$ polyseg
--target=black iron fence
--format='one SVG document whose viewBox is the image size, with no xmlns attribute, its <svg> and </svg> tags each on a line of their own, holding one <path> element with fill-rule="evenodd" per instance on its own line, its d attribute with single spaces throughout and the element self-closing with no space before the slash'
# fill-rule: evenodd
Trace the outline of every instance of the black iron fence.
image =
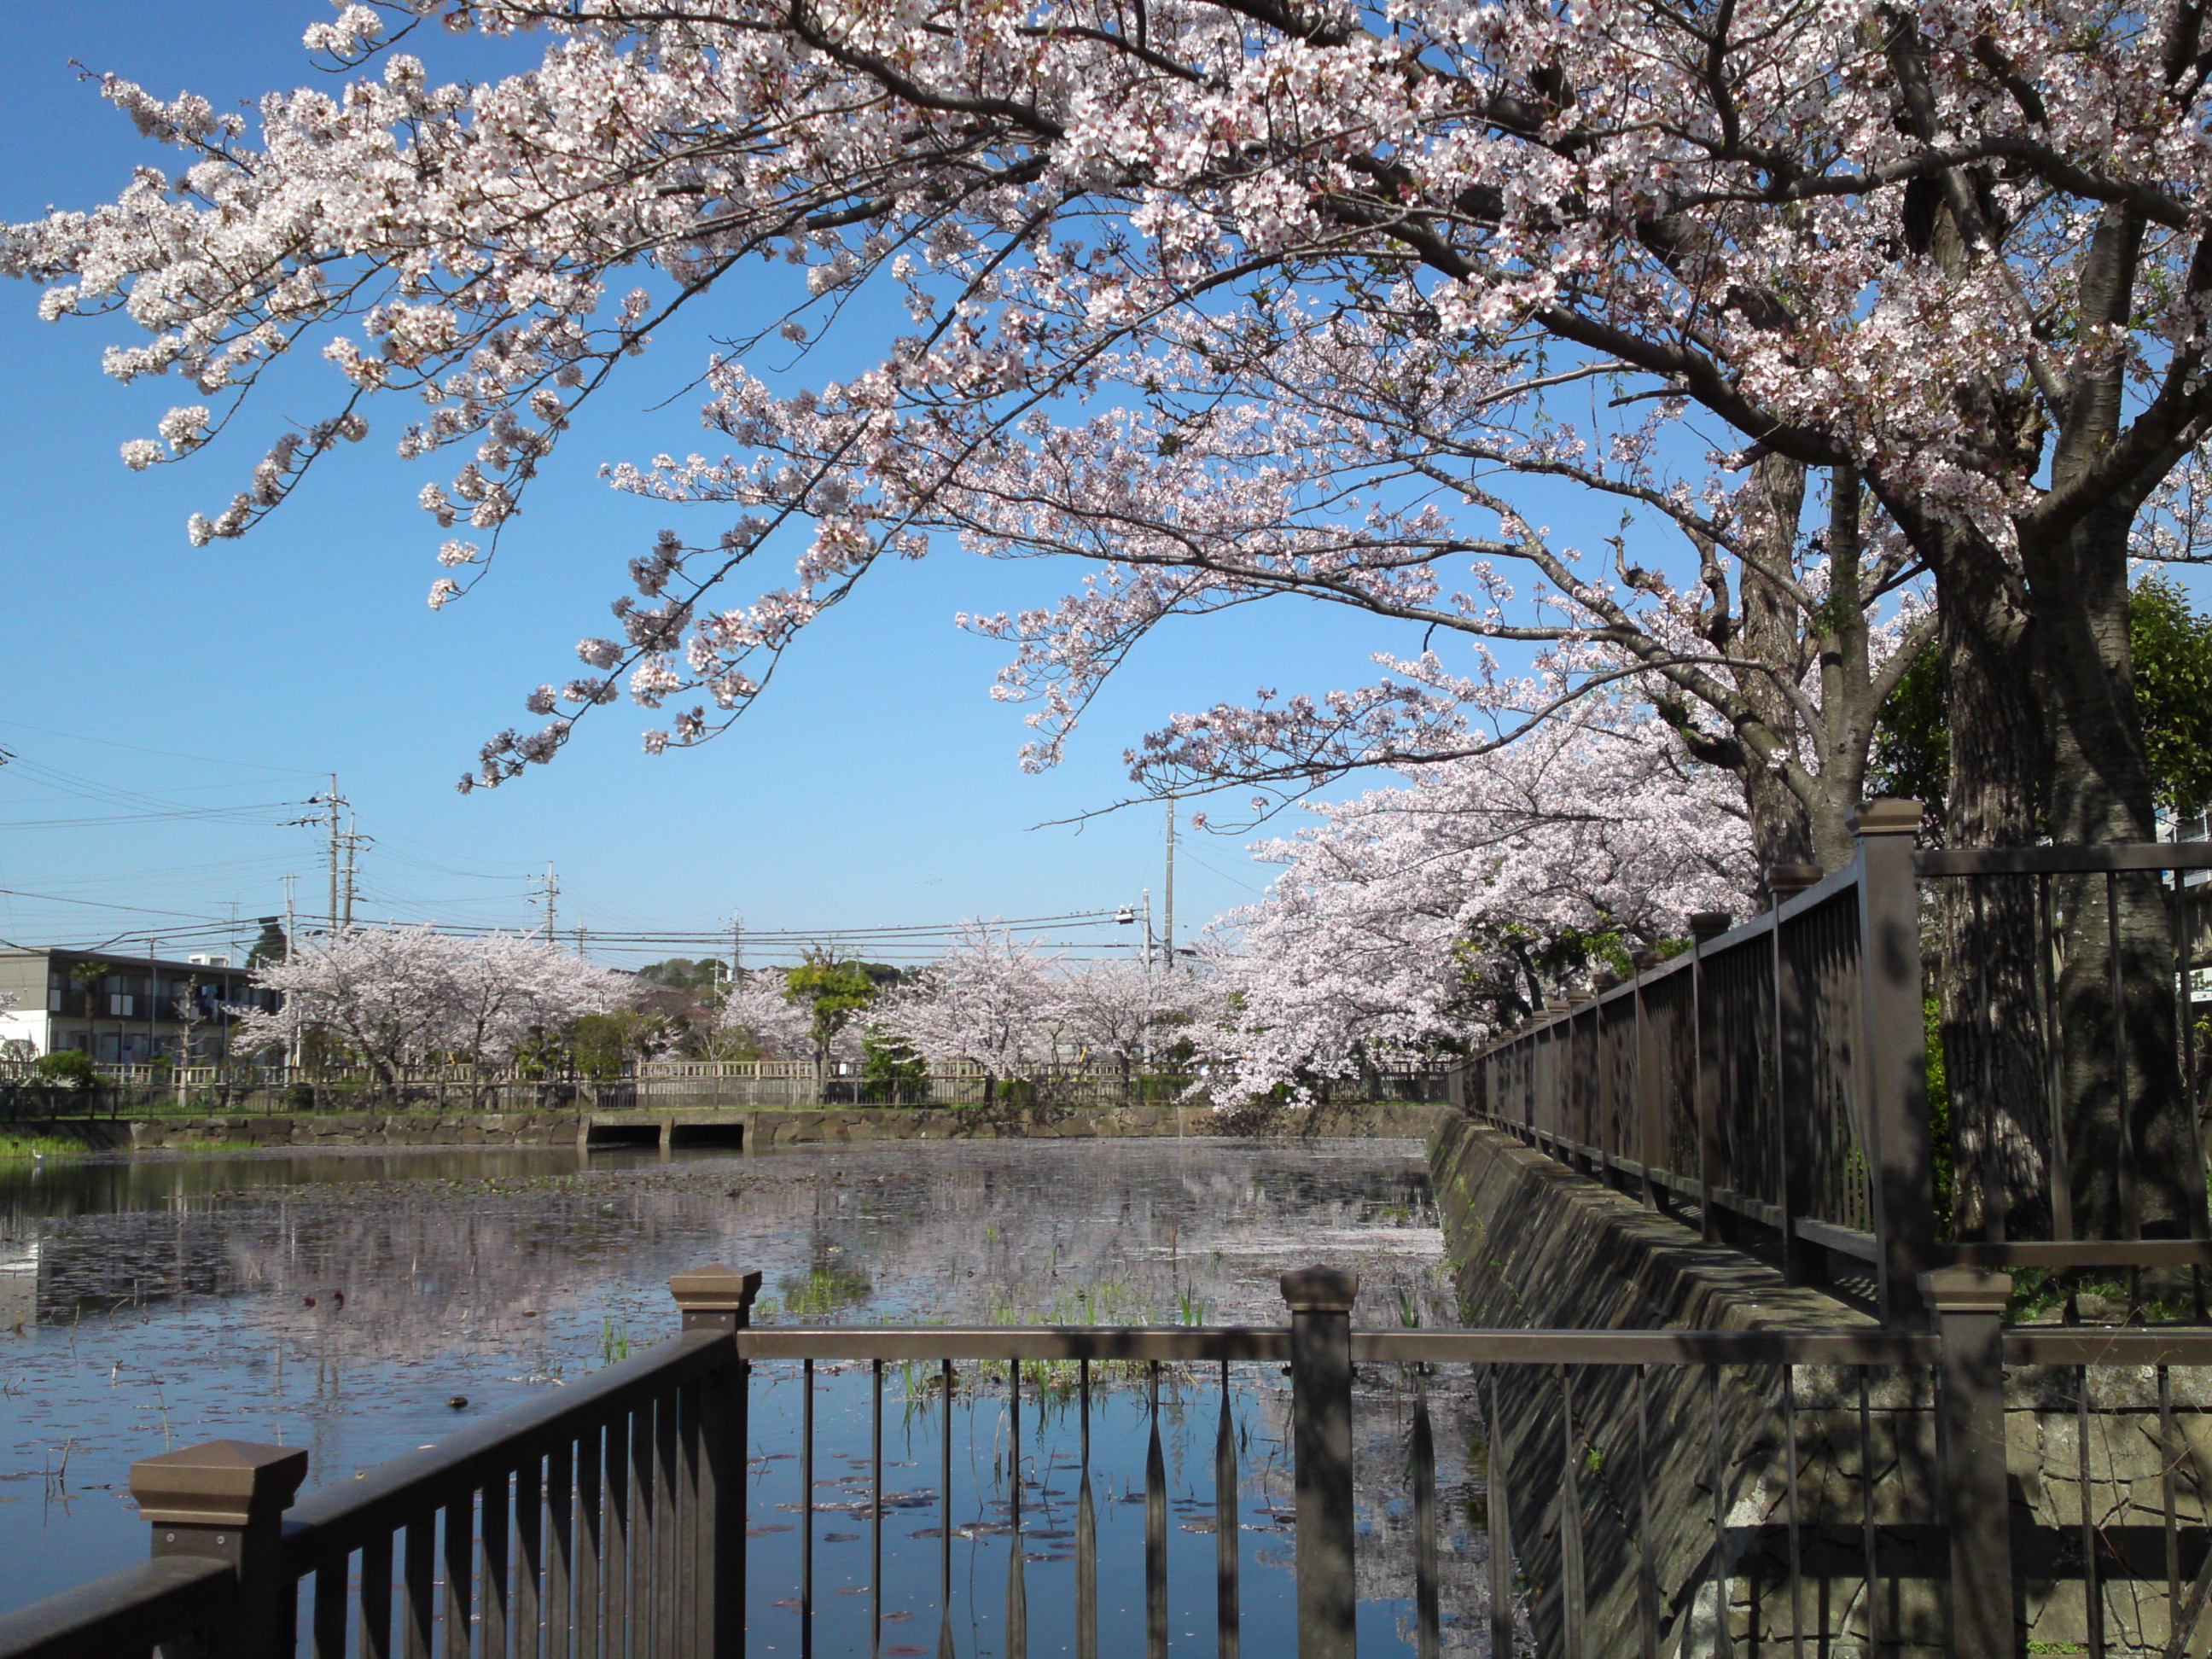
<svg viewBox="0 0 2212 1659">
<path fill-rule="evenodd" d="M 1231 1370 L 1289 1374 L 1289 1490 L 1263 1519 L 1292 1533 L 1296 1633 L 1253 1650 L 1350 1659 L 1378 1549 L 1401 1549 L 1411 1650 L 1589 1656 L 1927 1649 L 1984 1659 L 2022 1650 L 2200 1654 L 2212 1565 L 2204 1528 L 2212 1475 L 2193 1455 L 2212 1427 L 2212 1331 L 2001 1327 L 2008 1279 L 1974 1267 L 1929 1275 L 1932 1330 L 1650 1332 L 1352 1329 L 1352 1276 L 1322 1268 L 1284 1276 L 1289 1324 L 1267 1328 L 749 1328 L 757 1278 L 716 1267 L 672 1280 L 684 1328 L 660 1347 L 349 1480 L 295 1495 L 307 1471 L 305 1451 L 220 1441 L 147 1459 L 131 1474 L 153 1542 L 148 1563 L 0 1619 L 3 1659 L 163 1654 L 720 1658 L 751 1651 L 1026 1654 L 1034 1621 L 1054 1620 L 1079 1655 L 1242 1654 L 1248 1626 L 1238 1438 L 1228 1410 Z M 994 1366 L 1004 1378 L 1009 1444 L 994 1448 L 1004 1582 L 959 1589 L 996 1603 L 985 1641 L 954 1617 L 952 1407 Z M 886 1519 L 932 1517 L 943 1564 L 928 1644 L 884 1645 Z M 1208 1492 L 1188 1474 L 1171 1495 L 1159 1447 L 1159 1369 L 1223 1391 Z M 1109 1369 L 1153 1379 L 1143 1473 L 1093 1463 L 1093 1379 Z M 2075 1424 L 2076 1469 L 2046 1462 L 2045 1481 L 2080 1480 L 2073 1499 L 2022 1519 L 2007 1480 L 2008 1426 Z M 869 1618 L 824 1630 L 816 1530 L 825 1510 L 867 1528 Z M 1364 1530 L 1355 1503 L 1354 1402 L 1386 1372 L 1413 1401 L 1400 1443 L 1366 1445 L 1360 1488 L 1389 1487 L 1407 1525 Z M 1170 1629 L 1172 1513 L 1209 1521 L 1211 1630 Z M 835 1482 L 817 1477 L 817 1377 L 854 1366 L 868 1390 L 862 1451 L 843 1447 Z M 884 1459 L 885 1397 L 941 1429 L 935 1489 L 894 1490 Z M 1474 1406 L 1476 1478 L 1443 1497 L 1431 1395 L 1456 1383 Z M 772 1478 L 751 1421 L 766 1379 L 782 1367 L 802 1388 L 794 1468 Z M 1024 1403 L 1053 1389 L 1080 1433 L 1079 1459 L 1025 1480 Z M 1062 1608 L 1030 1593 L 1030 1562 L 1072 1560 Z M 1114 1484 L 1144 1509 L 1141 1531 L 1101 1523 Z M 773 1562 L 750 1555 L 752 1539 L 799 1530 Z M 2156 1452 L 2142 1468 L 2113 1447 L 2141 1438 Z M 1481 1559 L 1474 1579 L 1445 1571 L 1453 1553 Z M 1060 1510 L 1048 1526 L 1029 1507 L 1056 1492 Z M 1104 1606 L 1101 1568 L 1124 1587 Z"/>
<path fill-rule="evenodd" d="M 1918 1274 L 1949 1261 L 1994 1267 L 2200 1269 L 2212 1264 L 2197 1102 L 2203 1089 L 2191 984 L 2207 957 L 2195 873 L 2212 869 L 2212 848 L 2201 843 L 1915 851 L 1917 805 L 1884 800 L 1861 811 L 1855 862 L 1822 880 L 1810 869 L 1773 872 L 1771 908 L 1736 927 L 1720 915 L 1694 918 L 1695 943 L 1672 959 L 1641 954 L 1633 975 L 1575 994 L 1473 1056 L 1467 1070 L 1469 1109 L 1594 1176 L 1696 1222 L 1708 1238 L 1771 1243 L 1794 1282 L 1826 1282 L 1838 1255 L 1872 1273 L 1881 1312 L 1897 1323 L 1919 1323 Z M 1948 1123 L 1931 1119 L 1926 1009 L 1936 998 L 1952 1089 Z M 2109 1176 L 2113 1190 L 2097 1217 L 2086 1214 Z"/>
</svg>

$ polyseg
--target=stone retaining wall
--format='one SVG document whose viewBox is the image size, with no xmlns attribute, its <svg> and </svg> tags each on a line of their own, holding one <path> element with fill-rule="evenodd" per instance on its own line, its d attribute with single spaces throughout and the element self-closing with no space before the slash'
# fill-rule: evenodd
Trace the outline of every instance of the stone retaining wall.
<svg viewBox="0 0 2212 1659">
<path fill-rule="evenodd" d="M 1723 1606 L 1737 1656 L 1795 1646 L 1830 1659 L 1941 1652 L 1947 1563 L 1938 1516 L 1933 1377 L 1917 1370 L 1871 1375 L 1831 1366 L 1586 1368 L 1525 1366 L 1503 1370 L 1490 1460 L 1504 1472 L 1517 1568 L 1541 1652 L 1565 1652 L 1565 1584 L 1578 1573 L 1587 1597 L 1586 1652 L 1638 1653 L 1647 1608 L 1661 1655 L 1715 1654 Z M 1468 1326 L 1589 1328 L 1848 1328 L 1874 1322 L 1824 1291 L 1787 1285 L 1778 1273 L 1495 1132 L 1454 1116 L 1431 1139 L 1431 1168 L 1462 1316 Z M 2178 1368 L 2169 1373 L 2171 1434 L 2162 1429 L 2155 1374 L 2114 1368 L 2012 1371 L 2007 1380 L 2008 1462 L 2021 1650 L 2057 1654 L 2090 1651 L 2082 1537 L 2084 1498 L 2100 1543 L 2103 1649 L 2113 1656 L 2162 1651 L 2169 1635 L 2165 1492 L 2172 1480 L 2184 1590 L 2204 1558 L 2205 1493 L 2212 1491 L 2212 1372 Z M 1870 1492 L 1876 1554 L 1874 1643 L 1868 1642 L 1866 1525 Z M 1800 1590 L 1790 1595 L 1789 1509 L 1795 1476 Z M 1715 1559 L 1716 1502 L 1723 1543 Z"/>
<path fill-rule="evenodd" d="M 584 1113 L 572 1110 L 508 1114 L 361 1113 L 154 1119 L 118 1125 L 110 1144 L 150 1149 L 220 1145 L 246 1147 L 420 1145 L 576 1146 L 592 1129 L 648 1131 L 664 1146 L 681 1146 L 687 1131 L 738 1130 L 746 1148 L 821 1143 L 914 1139 L 1206 1135 L 1235 1133 L 1274 1135 L 1426 1137 L 1449 1108 L 1385 1104 L 1338 1106 L 1277 1114 L 1258 1122 L 1228 1123 L 1205 1107 L 1060 1108 L 836 1108 L 783 1110 L 646 1109 Z M 48 1127 L 24 1125 L 24 1133 L 50 1133 Z"/>
</svg>

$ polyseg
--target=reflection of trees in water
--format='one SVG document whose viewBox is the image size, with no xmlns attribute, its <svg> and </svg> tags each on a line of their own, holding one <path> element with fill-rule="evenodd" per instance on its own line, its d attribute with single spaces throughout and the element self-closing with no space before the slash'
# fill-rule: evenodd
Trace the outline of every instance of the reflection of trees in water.
<svg viewBox="0 0 2212 1659">
<path fill-rule="evenodd" d="M 1281 1321 L 1273 1276 L 1291 1263 L 1322 1259 L 1362 1270 L 1364 1322 L 1398 1324 L 1398 1291 L 1434 1288 L 1435 1245 L 1424 1176 L 1400 1146 L 1340 1151 L 1190 1144 L 997 1144 L 793 1153 L 553 1176 L 350 1182 L 191 1193 L 189 1203 L 37 1222 L 40 1316 L 49 1322 L 182 1297 L 235 1298 L 225 1318 L 316 1340 L 316 1346 L 364 1361 L 538 1345 L 544 1322 L 623 1314 L 641 1341 L 661 1328 L 666 1273 L 712 1258 L 766 1270 L 788 1320 L 1117 1321 Z"/>
</svg>

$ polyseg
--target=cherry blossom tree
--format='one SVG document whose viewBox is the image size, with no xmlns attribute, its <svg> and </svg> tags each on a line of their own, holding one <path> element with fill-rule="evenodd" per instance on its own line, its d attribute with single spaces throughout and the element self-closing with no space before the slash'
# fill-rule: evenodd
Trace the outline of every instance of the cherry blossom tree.
<svg viewBox="0 0 2212 1659">
<path fill-rule="evenodd" d="M 978 624 L 1015 642 L 1003 696 L 1030 703 L 1044 764 L 1105 677 L 1168 617 L 1291 597 L 1355 606 L 1407 633 L 1386 676 L 1369 686 L 1182 716 L 1134 756 L 1143 778 L 1298 783 L 1346 767 L 1476 753 L 1619 680 L 1653 698 L 1692 751 L 1738 774 L 1763 853 L 1836 864 L 1887 663 L 1867 643 L 1878 625 L 1942 643 L 1953 744 L 1952 837 L 1963 845 L 2150 838 L 2154 824 L 2125 640 L 2129 548 L 2196 522 L 2187 470 L 2208 417 L 2203 15 L 2191 3 L 2094 16 L 2040 0 L 2001 12 L 1939 0 L 1883 9 L 1421 0 L 1371 11 L 1317 0 L 811 7 L 767 0 L 420 0 L 346 7 L 307 44 L 374 75 L 264 100 L 256 132 L 203 100 L 106 82 L 114 102 L 185 159 L 175 177 L 143 169 L 112 204 L 10 228 L 0 267 L 46 282 L 45 313 L 125 312 L 146 337 L 108 354 L 118 378 L 181 374 L 194 395 L 124 453 L 137 468 L 183 458 L 222 434 L 270 366 L 312 342 L 340 378 L 321 416 L 281 432 L 229 505 L 191 524 L 195 541 L 243 533 L 393 392 L 422 402 L 402 451 L 459 463 L 422 501 L 448 528 L 434 605 L 478 579 L 574 414 L 669 317 L 738 292 L 754 314 L 756 258 L 804 265 L 810 299 L 763 332 L 793 343 L 863 328 L 871 284 L 906 304 L 909 333 L 851 342 L 864 368 L 837 383 L 771 392 L 757 335 L 710 367 L 709 418 L 732 451 L 617 470 L 623 486 L 724 508 L 707 534 L 669 534 L 634 563 L 617 637 L 580 642 L 587 673 L 528 697 L 539 726 L 494 738 L 475 776 L 496 782 L 557 751 L 584 711 L 622 695 L 672 714 L 647 745 L 697 743 L 751 703 L 790 644 L 886 556 L 919 556 L 940 527 L 988 554 L 1076 553 L 1094 568 L 1066 603 Z M 2137 1129 L 2156 1226 L 2179 1217 L 2186 1137 L 2164 1113 L 2172 1014 L 2144 1002 L 2128 1048 L 2154 1057 Z M 457 31 L 546 33 L 533 73 L 446 84 L 406 49 L 434 16 Z M 2089 1078 L 2070 1089 L 2084 1226 L 2112 1221 L 2118 1121 Z M 2019 915 L 1945 919 L 1954 959 L 2025 962 Z M 1626 518 L 1607 556 L 1541 527 L 1560 491 Z M 2036 1129 L 2008 1124 L 1999 1178 L 2025 1192 L 2041 1163 Z M 1533 668 L 1429 655 L 1437 637 L 1550 653 Z M 2164 914 L 2129 890 L 2123 939 L 2147 951 Z M 2027 1097 L 1977 1060 L 1971 1111 Z M 754 580 L 755 561 L 787 544 L 792 577 Z M 2069 1018 L 2101 1019 L 2087 981 L 2064 988 Z M 2100 896 L 2064 909 L 2094 931 Z M 1896 608 L 1923 577 L 1932 610 Z"/>
<path fill-rule="evenodd" d="M 400 930 L 360 929 L 295 949 L 290 962 L 270 962 L 254 970 L 254 983 L 282 994 L 277 1009 L 239 1008 L 234 1042 L 241 1049 L 292 1045 L 319 1035 L 360 1058 L 386 1088 L 396 1087 L 403 1069 L 445 1056 L 475 1064 L 509 1059 L 535 1035 L 621 1005 L 628 993 L 621 977 L 553 945 L 503 936 L 459 939 L 425 927 Z"/>
<path fill-rule="evenodd" d="M 979 921 L 963 927 L 954 945 L 937 963 L 878 1002 L 872 1020 L 934 1066 L 969 1062 L 984 1072 L 984 1103 L 994 1101 L 1000 1079 L 1030 1078 L 1058 1058 L 1065 986 L 1059 973 L 1061 957 Z"/>
<path fill-rule="evenodd" d="M 2079 51 L 2074 15 L 2039 5 L 1997 19 L 1932 2 L 1875 21 L 1769 4 L 1707 15 L 1620 0 L 1593 18 L 1522 0 L 1501 10 L 1185 3 L 1162 10 L 842 8 L 834 20 L 761 0 L 422 1 L 347 7 L 306 44 L 382 74 L 265 100 L 256 143 L 240 118 L 109 80 L 108 95 L 190 161 L 176 179 L 145 172 L 112 206 L 13 228 L 6 268 L 50 280 L 46 314 L 126 308 L 150 338 L 110 354 L 118 377 L 179 372 L 220 406 L 182 405 L 125 457 L 144 467 L 206 444 L 271 362 L 314 333 L 343 380 L 333 413 L 280 439 L 240 495 L 194 536 L 240 534 L 336 444 L 360 437 L 376 394 L 417 393 L 430 408 L 403 447 L 474 452 L 425 507 L 495 535 L 574 412 L 659 322 L 763 254 L 800 260 L 828 323 L 866 280 L 902 285 L 916 322 L 871 371 L 823 392 L 772 399 L 734 369 L 722 395 L 806 457 L 730 463 L 765 516 L 695 550 L 672 538 L 643 562 L 623 640 L 583 651 L 652 706 L 696 687 L 726 711 L 749 699 L 776 653 L 884 550 L 905 551 L 983 446 L 1055 438 L 1051 398 L 1148 386 L 1125 353 L 1188 347 L 1223 316 L 1208 368 L 1238 396 L 1249 368 L 1265 392 L 1281 307 L 1437 341 L 1452 401 L 1472 382 L 1514 457 L 1506 464 L 1419 440 L 1407 463 L 1499 530 L 1455 531 L 1446 511 L 1362 535 L 1372 491 L 1240 566 L 1189 550 L 1163 587 L 1140 555 L 1103 640 L 1267 577 L 1389 611 L 1438 599 L 1438 626 L 1494 624 L 1495 588 L 1448 592 L 1435 557 L 1517 558 L 1602 632 L 1609 580 L 1528 545 L 1530 520 L 1480 482 L 1520 464 L 1649 512 L 1710 544 L 1828 473 L 1842 540 L 1891 538 L 1936 572 L 1960 682 L 1966 820 L 1994 834 L 2017 830 L 2046 737 L 2066 778 L 2052 811 L 2066 834 L 2148 833 L 2146 793 L 2083 753 L 2131 752 L 2120 600 L 2133 513 L 2190 453 L 2208 410 L 2193 213 L 2202 180 L 2195 9 L 2167 8 Z M 398 41 L 434 14 L 457 30 L 549 32 L 540 69 L 478 85 L 441 84 Z M 698 600 L 779 521 L 814 525 L 795 584 L 728 612 Z M 1107 416 L 1090 489 L 1120 489 L 1121 453 L 1188 441 L 1186 407 Z M 1674 479 L 1641 476 L 1671 418 L 1686 410 L 1737 438 Z M 1073 711 L 1098 653 L 1080 646 L 1048 678 L 1047 722 Z M 1715 471 L 1745 457 L 1777 461 L 1748 514 Z M 493 749 L 494 776 L 559 746 L 567 720 Z M 609 280 L 650 264 L 666 279 L 606 307 Z M 674 722 L 679 742 L 711 723 L 704 702 Z M 1595 391 L 1604 408 L 1568 424 L 1568 398 Z M 456 541 L 442 556 L 472 574 L 484 553 Z M 1614 623 L 1611 642 L 1641 660 L 1645 641 Z M 580 706 L 613 693 L 611 678 L 574 686 Z"/>
<path fill-rule="evenodd" d="M 781 1060 L 805 1058 L 813 1053 L 811 1012 L 803 1002 L 788 995 L 783 969 L 763 969 L 748 973 L 729 992 L 714 1015 L 712 1037 L 717 1040 L 739 1033 L 746 1036 L 763 1057 Z"/>
<path fill-rule="evenodd" d="M 1314 1085 L 1463 1049 L 1559 998 L 1596 966 L 1627 969 L 1629 952 L 1684 936 L 1692 912 L 1743 909 L 1754 875 L 1750 834 L 1736 793 L 1721 774 L 1688 762 L 1661 720 L 1614 702 L 1585 706 L 1506 750 L 1419 769 L 1407 784 L 1315 810 L 1322 823 L 1259 849 L 1284 869 L 1262 902 L 1229 915 L 1200 941 L 1216 981 L 1216 1023 L 1200 1029 L 1200 1043 L 1214 1065 L 1217 1105 L 1285 1088 L 1310 1099 Z"/>
<path fill-rule="evenodd" d="M 1048 992 L 1045 1018 L 1060 1042 L 1075 1047 L 1085 1056 L 1107 1059 L 1118 1066 L 1126 1092 L 1133 1084 L 1138 1065 L 1150 1057 L 1155 1046 L 1174 1042 L 1191 1022 L 1200 999 L 1200 982 L 1192 974 L 1160 972 L 1152 963 L 1126 960 L 1102 960 L 1067 965 L 1056 987 Z"/>
</svg>

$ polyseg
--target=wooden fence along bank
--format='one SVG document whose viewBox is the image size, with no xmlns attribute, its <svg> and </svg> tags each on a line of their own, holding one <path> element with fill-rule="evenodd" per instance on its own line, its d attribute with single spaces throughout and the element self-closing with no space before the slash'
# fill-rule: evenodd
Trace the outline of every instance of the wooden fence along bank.
<svg viewBox="0 0 2212 1659">
<path fill-rule="evenodd" d="M 2087 1235 L 2065 1194 L 2093 1171 L 2062 1110 L 2081 1056 L 2060 1054 L 2064 1000 L 2104 970 L 2083 957 L 2105 937 L 2113 991 L 2186 996 L 2189 934 L 2177 872 L 2212 867 L 2212 850 L 2162 846 L 1916 854 L 1913 812 L 1883 802 L 1863 813 L 1858 860 L 1754 919 L 1508 1035 L 1469 1062 L 1467 1100 L 1434 1143 L 1469 1329 L 1354 1330 L 1352 1274 L 1324 1267 L 1283 1277 L 1284 1322 L 1263 1328 L 750 1328 L 757 1276 L 715 1267 L 671 1281 L 683 1329 L 658 1348 L 354 1480 L 298 1492 L 304 1454 L 222 1442 L 146 1460 L 133 1476 L 152 1534 L 147 1564 L 0 1620 L 0 1657 L 177 1650 L 259 1655 L 728 1656 L 748 1651 L 747 1593 L 794 1603 L 807 1653 L 815 1626 L 811 1504 L 798 1575 L 763 1584 L 748 1554 L 752 1403 L 774 1367 L 803 1368 L 805 1492 L 812 1491 L 814 1366 L 866 1365 L 878 1425 L 867 1500 L 880 1564 L 884 1368 L 900 1368 L 907 1404 L 942 1389 L 949 1494 L 951 1403 L 981 1365 L 1073 1364 L 1085 1431 L 1073 1534 L 1073 1626 L 1078 1655 L 1168 1655 L 1166 1510 L 1156 1420 L 1142 1477 L 1144 1619 L 1100 1620 L 1097 1480 L 1138 1480 L 1089 1460 L 1094 1367 L 1185 1366 L 1194 1390 L 1217 1376 L 1224 1403 L 1212 1492 L 1218 1548 L 1212 1628 L 1172 1646 L 1242 1659 L 1237 1441 L 1227 1432 L 1229 1377 L 1237 1367 L 1290 1367 L 1299 1659 L 1347 1659 L 1358 1647 L 1361 1550 L 1353 1512 L 1353 1395 L 1394 1375 L 1414 1401 L 1402 1449 L 1359 1474 L 1402 1490 L 1420 1659 L 1486 1638 L 1498 1659 L 1528 1640 L 1546 1657 L 1761 1655 L 2204 1654 L 2212 1645 L 2206 1522 L 2212 1334 L 2203 1322 L 2015 1323 L 2014 1272 L 2063 1268 L 2193 1285 L 2211 1258 L 2198 1155 L 2180 1184 L 2196 1196 L 2180 1235 L 2144 1238 L 2139 1116 L 2122 1113 L 2120 1206 L 2110 1232 Z M 1990 883 L 1941 896 L 2044 921 L 2029 980 L 2045 998 L 2051 1236 L 2013 1238 L 1990 1219 L 1949 1243 L 1937 1212 L 1923 1035 L 1923 885 Z M 1472 1381 L 1482 1416 L 1487 1632 L 1443 1602 L 1431 1386 L 1453 1375 Z M 2173 955 L 2150 969 L 2116 921 L 2123 884 L 2153 884 L 2172 905 Z M 2132 1100 L 2142 1075 L 2168 1076 L 2192 1139 L 2195 1065 L 2185 1018 L 2176 1061 L 2123 1047 L 2110 1073 Z M 1030 1620 L 1017 1486 L 1000 1653 L 1026 1655 Z M 967 1652 L 952 1618 L 949 1511 L 936 1652 Z"/>
</svg>

